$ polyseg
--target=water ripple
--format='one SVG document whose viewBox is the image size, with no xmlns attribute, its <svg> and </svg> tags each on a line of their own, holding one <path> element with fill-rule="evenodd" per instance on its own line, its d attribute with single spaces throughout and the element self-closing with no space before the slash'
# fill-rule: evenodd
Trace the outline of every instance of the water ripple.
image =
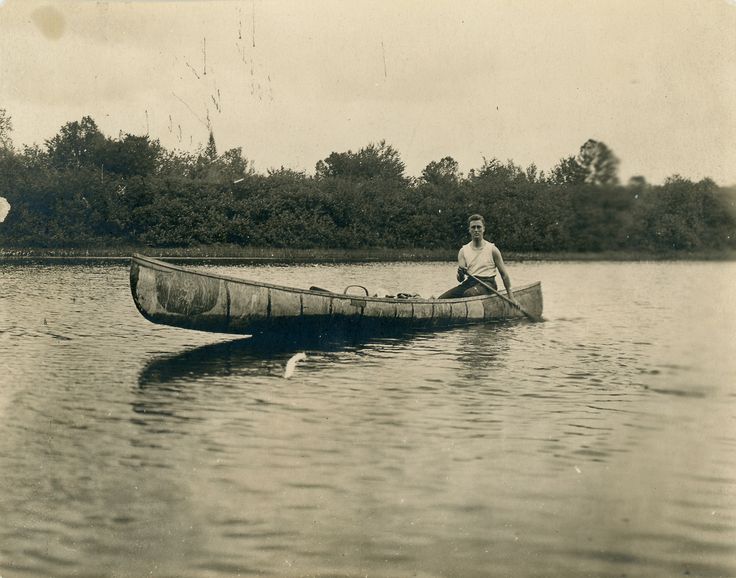
<svg viewBox="0 0 736 578">
<path fill-rule="evenodd" d="M 546 324 L 513 323 L 340 342 L 325 340 L 267 342 L 184 331 L 150 324 L 137 313 L 130 297 L 126 266 L 3 268 L 4 304 L 11 302 L 1 326 L 0 450 L 3 517 L 0 521 L 0 575 L 144 576 L 257 575 L 488 576 L 489 569 L 507 576 L 613 576 L 734 575 L 736 502 L 733 497 L 736 438 L 731 432 L 736 364 L 733 350 L 736 310 L 690 312 L 691 297 L 681 278 L 698 277 L 704 301 L 735 272 L 730 264 L 555 264 L 513 263 L 514 279 L 526 276 L 545 281 Z M 388 286 L 407 274 L 424 290 L 453 275 L 451 263 L 272 267 L 223 267 L 228 274 L 279 282 L 286 275 L 296 283 L 344 286 L 343 280 Z M 286 361 L 298 351 L 308 355 L 289 381 L 282 378 Z M 636 286 L 619 286 L 611 278 L 640 278 Z"/>
</svg>

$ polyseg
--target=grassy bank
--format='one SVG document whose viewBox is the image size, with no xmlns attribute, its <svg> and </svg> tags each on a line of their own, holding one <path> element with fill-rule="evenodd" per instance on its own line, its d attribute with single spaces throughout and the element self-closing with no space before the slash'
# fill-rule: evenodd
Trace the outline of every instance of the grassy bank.
<svg viewBox="0 0 736 578">
<path fill-rule="evenodd" d="M 54 248 L 0 248 L 0 259 L 5 261 L 44 260 L 128 260 L 133 253 L 142 253 L 149 256 L 186 261 L 224 260 L 262 262 L 334 262 L 453 261 L 457 254 L 457 249 L 389 249 L 385 248 L 367 249 L 320 249 L 264 248 L 230 245 L 175 248 L 145 247 L 135 246 Z M 736 260 L 736 250 L 712 251 L 673 251 L 667 252 L 635 251 L 520 253 L 504 251 L 506 261 L 634 261 L 700 260 L 723 261 Z"/>
</svg>

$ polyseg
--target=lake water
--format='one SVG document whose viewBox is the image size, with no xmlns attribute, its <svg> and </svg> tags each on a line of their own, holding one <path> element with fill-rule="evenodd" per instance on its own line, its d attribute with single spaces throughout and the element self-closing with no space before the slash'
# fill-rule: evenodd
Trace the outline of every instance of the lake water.
<svg viewBox="0 0 736 578">
<path fill-rule="evenodd" d="M 488 577 L 736 577 L 736 263 L 524 263 L 509 264 L 516 284 L 540 279 L 543 285 L 546 322 L 534 324 L 524 321 L 301 349 L 153 325 L 138 315 L 130 296 L 127 265 L 0 265 L 0 576 L 177 577 L 251 576 Z M 454 284 L 453 263 L 375 263 L 362 265 L 204 266 L 207 270 L 302 287 L 313 285 L 339 290 L 353 282 L 392 292 L 436 294 Z M 283 377 L 286 361 L 301 350 L 307 355 L 288 380 Z"/>
</svg>

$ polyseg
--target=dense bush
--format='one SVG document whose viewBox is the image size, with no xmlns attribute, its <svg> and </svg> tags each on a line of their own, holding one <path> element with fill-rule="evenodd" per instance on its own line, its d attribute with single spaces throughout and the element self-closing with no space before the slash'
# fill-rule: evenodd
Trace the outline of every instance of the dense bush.
<svg viewBox="0 0 736 578">
<path fill-rule="evenodd" d="M 8 136 L 10 118 L 0 109 L 6 131 L 0 137 L 0 195 L 10 202 L 12 209 L 0 229 L 0 243 L 6 246 L 72 247 L 97 243 L 130 243 L 160 246 L 191 246 L 224 242 L 257 247 L 329 248 L 455 248 L 466 239 L 466 217 L 475 211 L 486 216 L 488 237 L 511 251 L 707 250 L 736 248 L 736 190 L 718 187 L 710 178 L 695 182 L 675 175 L 659 186 L 649 185 L 641 176 L 619 185 L 617 159 L 605 144 L 589 139 L 576 155 L 565 158 L 546 176 L 533 166 L 524 169 L 511 161 L 487 160 L 464 176 L 451 156 L 429 163 L 418 179 L 407 177 L 399 152 L 385 142 L 370 144 L 358 151 L 333 152 L 317 164 L 314 175 L 281 168 L 257 175 L 239 147 L 218 155 L 213 135 L 205 148 L 195 153 L 166 150 L 150 137 L 121 134 L 118 139 L 104 136 L 90 117 L 67 124 L 44 145 L 15 150 Z"/>
</svg>

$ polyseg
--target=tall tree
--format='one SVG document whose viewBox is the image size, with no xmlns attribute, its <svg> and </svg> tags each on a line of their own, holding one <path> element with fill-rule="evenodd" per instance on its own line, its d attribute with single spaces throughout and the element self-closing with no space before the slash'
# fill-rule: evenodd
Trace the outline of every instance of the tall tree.
<svg viewBox="0 0 736 578">
<path fill-rule="evenodd" d="M 128 176 L 137 175 L 148 175 L 154 173 L 159 165 L 159 160 L 162 153 L 162 148 L 158 140 L 151 141 L 148 136 L 138 136 L 130 134 L 126 134 L 118 139 L 107 139 L 99 145 L 97 159 L 106 171 Z"/>
<path fill-rule="evenodd" d="M 77 168 L 84 165 L 89 165 L 97 163 L 97 155 L 105 142 L 105 138 L 98 128 L 94 120 L 88 116 L 84 116 L 81 121 L 70 122 L 61 127 L 60 132 L 52 138 L 46 141 L 48 152 L 52 163 L 59 168 Z"/>
<path fill-rule="evenodd" d="M 377 144 L 372 143 L 355 153 L 350 150 L 344 153 L 332 153 L 325 159 L 318 162 L 316 166 L 316 174 L 317 178 L 334 177 L 342 177 L 363 180 L 378 178 L 385 180 L 407 181 L 404 175 L 405 165 L 397 151 L 383 140 Z"/>
<path fill-rule="evenodd" d="M 245 156 L 241 147 L 236 147 L 226 151 L 218 158 L 216 163 L 220 175 L 223 180 L 231 182 L 240 182 L 245 178 L 251 176 L 254 172 L 252 164 Z"/>
<path fill-rule="evenodd" d="M 585 183 L 592 184 L 596 186 L 615 185 L 619 183 L 618 174 L 619 160 L 605 143 L 590 139 L 580 147 L 578 155 L 563 158 L 552 170 L 550 181 L 559 185 L 577 185 Z"/>
<path fill-rule="evenodd" d="M 605 185 L 617 185 L 619 181 L 618 174 L 619 159 L 614 155 L 612 151 L 605 143 L 590 139 L 581 146 L 579 154 L 577 158 L 579 164 L 585 171 L 586 175 L 585 182 L 598 186 Z"/>
<path fill-rule="evenodd" d="M 421 179 L 428 184 L 440 185 L 445 184 L 457 184 L 462 176 L 459 170 L 459 164 L 452 157 L 448 156 L 438 161 L 432 161 L 424 168 L 421 174 Z"/>
<path fill-rule="evenodd" d="M 210 130 L 209 134 L 208 143 L 205 149 L 204 153 L 207 158 L 210 162 L 214 162 L 217 158 L 217 149 L 213 132 Z"/>
</svg>

